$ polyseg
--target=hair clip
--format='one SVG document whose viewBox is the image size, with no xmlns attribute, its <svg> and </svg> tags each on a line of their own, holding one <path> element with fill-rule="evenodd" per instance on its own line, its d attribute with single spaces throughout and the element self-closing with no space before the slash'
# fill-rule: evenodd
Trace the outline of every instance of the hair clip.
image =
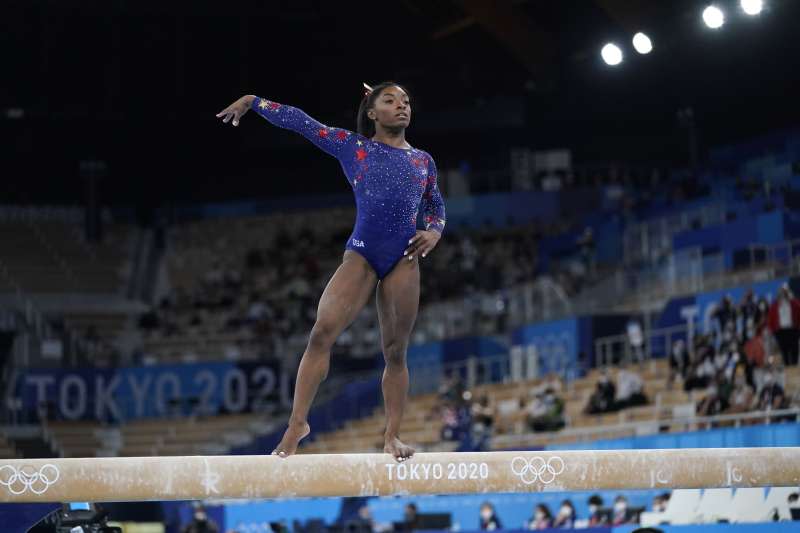
<svg viewBox="0 0 800 533">
<path fill-rule="evenodd" d="M 368 96 L 373 90 L 371 86 L 364 82 L 362 82 L 364 88 L 366 89 L 365 96 Z"/>
</svg>

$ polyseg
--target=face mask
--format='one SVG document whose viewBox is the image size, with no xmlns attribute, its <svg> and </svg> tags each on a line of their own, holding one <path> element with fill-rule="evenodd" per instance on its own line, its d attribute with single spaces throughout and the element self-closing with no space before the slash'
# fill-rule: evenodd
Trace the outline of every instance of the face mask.
<svg viewBox="0 0 800 533">
<path fill-rule="evenodd" d="M 567 506 L 562 506 L 559 511 L 562 516 L 567 516 L 571 515 L 571 509 Z"/>
<path fill-rule="evenodd" d="M 492 512 L 489 510 L 483 510 L 485 511 L 481 511 L 481 517 L 485 520 L 489 520 L 492 516 Z"/>
<path fill-rule="evenodd" d="M 616 503 L 614 506 L 615 512 L 620 513 L 620 514 L 626 511 L 626 504 L 624 503 Z"/>
<path fill-rule="evenodd" d="M 737 377 L 735 380 L 735 384 L 738 386 L 744 386 L 746 382 L 745 378 L 741 377 Z"/>
<path fill-rule="evenodd" d="M 542 520 L 545 516 L 543 512 L 541 511 L 537 511 L 535 515 L 536 519 L 538 520 Z"/>
<path fill-rule="evenodd" d="M 206 514 L 203 512 L 199 512 L 194 515 L 196 521 L 200 522 L 204 522 L 208 519 L 207 518 Z"/>
<path fill-rule="evenodd" d="M 589 509 L 590 514 L 594 514 L 597 512 L 598 508 L 599 507 L 595 505 L 591 505 L 590 504 Z"/>
</svg>

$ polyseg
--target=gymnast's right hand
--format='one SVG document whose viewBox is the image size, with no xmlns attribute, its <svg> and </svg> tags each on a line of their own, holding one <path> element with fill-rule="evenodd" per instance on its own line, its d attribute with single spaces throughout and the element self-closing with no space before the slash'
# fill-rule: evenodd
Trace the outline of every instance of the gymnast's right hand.
<svg viewBox="0 0 800 533">
<path fill-rule="evenodd" d="M 253 101 L 256 97 L 253 95 L 245 95 L 231 104 L 215 116 L 218 118 L 223 118 L 223 123 L 226 123 L 233 119 L 232 124 L 234 126 L 238 126 L 239 121 L 248 111 Z"/>
</svg>

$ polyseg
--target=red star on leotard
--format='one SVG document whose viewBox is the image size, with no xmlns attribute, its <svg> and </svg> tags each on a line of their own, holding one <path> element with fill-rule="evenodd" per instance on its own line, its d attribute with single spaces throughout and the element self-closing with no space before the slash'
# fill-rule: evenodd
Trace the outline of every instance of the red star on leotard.
<svg viewBox="0 0 800 533">
<path fill-rule="evenodd" d="M 327 138 L 329 134 L 328 130 L 324 129 L 320 129 L 318 133 L 320 137 L 325 138 Z"/>
<path fill-rule="evenodd" d="M 339 130 L 336 135 L 337 139 L 341 141 L 347 138 L 347 133 L 343 130 Z"/>
<path fill-rule="evenodd" d="M 281 104 L 280 104 L 276 102 L 270 102 L 269 105 L 270 110 L 274 111 L 281 107 Z"/>
<path fill-rule="evenodd" d="M 362 161 L 366 158 L 367 152 L 363 149 L 360 149 L 356 150 L 356 157 L 358 161 Z"/>
</svg>

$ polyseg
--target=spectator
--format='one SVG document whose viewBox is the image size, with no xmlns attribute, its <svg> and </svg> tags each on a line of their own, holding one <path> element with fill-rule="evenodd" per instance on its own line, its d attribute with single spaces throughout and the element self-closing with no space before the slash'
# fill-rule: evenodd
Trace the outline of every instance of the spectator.
<svg viewBox="0 0 800 533">
<path fill-rule="evenodd" d="M 764 344 L 764 335 L 762 331 L 759 331 L 745 343 L 744 350 L 745 354 L 750 365 L 756 367 L 761 367 L 765 364 L 766 352 Z"/>
<path fill-rule="evenodd" d="M 756 300 L 752 289 L 748 289 L 739 306 L 738 311 L 741 321 L 742 339 L 746 342 L 756 336 L 758 332 L 758 327 L 761 320 L 759 306 Z"/>
<path fill-rule="evenodd" d="M 794 492 L 789 495 L 787 499 L 788 506 L 791 514 L 792 520 L 796 521 L 800 520 L 800 493 Z"/>
<path fill-rule="evenodd" d="M 774 370 L 770 369 L 764 375 L 762 379 L 763 384 L 756 405 L 756 409 L 760 411 L 776 410 L 784 408 L 786 404 L 786 399 L 783 387 L 777 382 Z"/>
<path fill-rule="evenodd" d="M 372 533 L 375 529 L 375 524 L 368 506 L 363 504 L 358 510 L 357 516 L 353 519 L 347 522 L 344 529 L 349 533 Z"/>
<path fill-rule="evenodd" d="M 700 416 L 712 416 L 722 413 L 727 407 L 727 402 L 723 395 L 720 393 L 719 382 L 715 380 L 708 385 L 704 396 L 697 405 L 697 414 Z"/>
<path fill-rule="evenodd" d="M 562 502 L 558 513 L 553 523 L 553 528 L 572 529 L 575 527 L 575 523 L 577 516 L 574 506 L 571 501 L 568 499 Z"/>
<path fill-rule="evenodd" d="M 457 372 L 452 372 L 450 375 L 446 376 L 440 385 L 438 390 L 439 398 L 444 401 L 457 402 L 462 401 L 463 395 L 466 389 L 460 377 Z"/>
<path fill-rule="evenodd" d="M 460 436 L 458 435 L 459 423 L 458 409 L 453 403 L 448 402 L 441 408 L 441 424 L 442 422 L 441 436 L 442 440 L 449 441 L 453 441 L 460 440 Z"/>
<path fill-rule="evenodd" d="M 704 345 L 700 351 L 696 353 L 697 358 L 690 366 L 688 373 L 688 377 L 684 383 L 684 390 L 688 392 L 694 389 L 707 387 L 715 376 L 715 367 L 713 361 L 713 351 L 709 345 Z"/>
<path fill-rule="evenodd" d="M 743 366 L 739 366 L 736 370 L 733 382 L 733 388 L 729 396 L 727 413 L 741 413 L 750 410 L 753 404 L 755 394 L 753 388 L 748 384 L 745 370 Z"/>
<path fill-rule="evenodd" d="M 195 507 L 192 520 L 182 531 L 182 533 L 219 533 L 219 527 L 214 521 L 208 518 L 205 508 L 201 504 Z"/>
<path fill-rule="evenodd" d="M 793 366 L 798 364 L 798 343 L 800 339 L 800 303 L 792 294 L 788 284 L 784 284 L 781 288 L 778 296 L 769 309 L 768 320 L 768 327 L 775 337 L 786 365 Z"/>
<path fill-rule="evenodd" d="M 603 508 L 603 498 L 596 494 L 591 496 L 588 500 L 589 517 L 587 527 L 593 527 L 605 525 L 608 523 L 608 513 L 602 512 Z"/>
<path fill-rule="evenodd" d="M 712 315 L 712 320 L 718 332 L 724 335 L 725 331 L 729 333 L 735 328 L 736 310 L 730 295 L 726 295 L 714 311 Z M 731 340 L 729 338 L 725 340 Z"/>
<path fill-rule="evenodd" d="M 669 493 L 661 493 L 663 494 L 656 495 L 653 499 L 652 508 L 652 512 L 661 513 L 666 512 L 667 504 L 669 500 Z"/>
<path fill-rule="evenodd" d="M 644 393 L 644 381 L 638 373 L 630 371 L 624 369 L 620 369 L 617 375 L 617 385 L 614 409 L 621 409 L 643 405 L 647 404 L 647 398 Z"/>
<path fill-rule="evenodd" d="M 618 495 L 615 499 L 613 510 L 612 519 L 611 521 L 613 526 L 616 526 L 624 524 L 632 523 L 631 517 L 628 511 L 627 498 L 622 495 Z"/>
<path fill-rule="evenodd" d="M 634 318 L 628 321 L 626 328 L 629 348 L 631 355 L 632 362 L 638 362 L 641 366 L 644 362 L 645 355 L 644 350 L 644 336 L 641 324 L 638 319 Z"/>
<path fill-rule="evenodd" d="M 686 348 L 686 342 L 682 339 L 678 339 L 672 344 L 670 358 L 670 373 L 667 385 L 671 387 L 674 380 L 678 377 L 685 381 L 689 365 L 689 357 Z"/>
<path fill-rule="evenodd" d="M 597 383 L 596 388 L 590 398 L 585 411 L 588 414 L 598 414 L 612 411 L 615 407 L 615 403 L 616 388 L 609 378 L 608 371 L 604 368 Z"/>
<path fill-rule="evenodd" d="M 527 418 L 529 427 L 534 431 L 538 432 L 543 431 L 555 431 L 564 427 L 564 419 L 563 415 L 564 407 L 564 403 L 562 399 L 556 395 L 554 390 L 549 386 L 543 393 L 535 397 L 528 412 Z"/>
<path fill-rule="evenodd" d="M 405 531 L 412 531 L 418 528 L 419 522 L 418 508 L 415 503 L 407 503 L 404 509 L 404 514 L 403 525 L 402 529 Z"/>
<path fill-rule="evenodd" d="M 481 506 L 480 511 L 480 529 L 483 530 L 492 531 L 502 529 L 502 525 L 498 517 L 492 504 L 488 502 L 484 502 Z"/>
<path fill-rule="evenodd" d="M 535 508 L 533 517 L 529 520 L 528 529 L 533 530 L 542 530 L 551 528 L 553 523 L 552 515 L 546 504 L 538 504 Z"/>
<path fill-rule="evenodd" d="M 488 396 L 484 394 L 478 401 L 473 403 L 471 407 L 472 432 L 474 442 L 478 443 L 485 444 L 488 439 L 491 435 L 494 422 L 494 409 L 490 404 Z"/>
</svg>

